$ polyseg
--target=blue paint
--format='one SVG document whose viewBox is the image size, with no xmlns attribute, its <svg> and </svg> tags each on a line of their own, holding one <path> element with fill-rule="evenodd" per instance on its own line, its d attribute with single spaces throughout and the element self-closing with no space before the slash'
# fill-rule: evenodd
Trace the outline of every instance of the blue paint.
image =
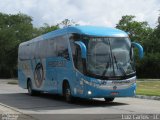
<svg viewBox="0 0 160 120">
<path fill-rule="evenodd" d="M 27 79 L 25 74 L 24 74 L 22 70 L 18 70 L 18 77 L 19 83 L 18 81 L 19 86 L 20 86 L 25 89 L 27 88 L 27 83 L 26 79 Z"/>
<path fill-rule="evenodd" d="M 143 48 L 139 43 L 133 42 L 132 41 L 132 45 L 137 48 L 138 48 L 139 55 L 140 59 L 142 59 L 144 55 Z"/>
<path fill-rule="evenodd" d="M 130 97 L 135 96 L 135 93 L 134 92 L 136 88 L 136 83 L 134 84 L 129 87 L 125 89 L 117 90 L 108 90 L 106 89 L 102 90 L 104 89 L 100 89 L 90 86 L 86 86 L 87 90 L 85 91 L 89 90 L 93 92 L 91 93 L 93 94 L 89 95 L 86 93 L 85 92 L 84 98 L 93 98 L 98 97 L 96 98 L 111 97 Z M 112 92 L 119 93 L 116 95 L 111 95 Z"/>
<path fill-rule="evenodd" d="M 136 83 L 129 85 L 125 88 L 123 89 L 119 89 L 118 84 L 115 84 L 111 87 L 114 89 L 103 89 L 99 88 L 99 87 L 104 80 L 98 79 L 91 77 L 85 75 L 76 69 L 74 65 L 73 58 L 70 45 L 69 46 L 68 44 L 69 59 L 60 56 L 42 57 L 36 58 L 34 57 L 29 60 L 25 60 L 21 61 L 18 57 L 18 73 L 19 85 L 24 88 L 27 88 L 27 78 L 31 79 L 33 85 L 33 89 L 36 90 L 45 92 L 54 93 L 62 95 L 63 93 L 63 80 L 67 80 L 69 84 L 71 89 L 71 93 L 73 96 L 85 98 L 89 98 L 100 97 L 98 98 L 107 97 L 123 97 L 134 96 L 135 94 L 134 92 L 136 88 Z M 50 38 L 54 38 L 61 35 L 66 35 L 66 36 L 71 33 L 74 33 L 82 35 L 104 37 L 128 37 L 127 33 L 123 31 L 113 28 L 102 27 L 88 26 L 72 26 L 70 27 L 69 27 L 50 32 L 46 34 L 40 36 L 29 41 L 20 44 L 21 49 L 28 44 L 30 44 L 42 41 L 49 40 Z M 38 88 L 36 87 L 35 82 L 35 68 L 38 63 L 41 63 L 44 69 L 43 71 L 44 73 L 44 79 L 42 85 Z M 87 60 L 87 50 L 85 44 L 80 40 L 74 43 L 80 46 L 82 55 L 80 56 L 86 60 Z M 143 48 L 137 43 L 131 43 L 139 49 L 140 53 L 139 52 L 141 58 L 143 55 Z M 115 96 L 110 95 L 113 92 L 118 92 L 119 94 Z M 69 38 L 66 37 L 67 43 L 69 44 Z M 88 91 L 92 91 L 92 94 L 88 95 Z M 106 83 L 106 87 L 110 85 Z M 25 70 L 23 66 L 27 67 L 25 68 Z M 93 85 L 96 84 L 96 86 Z M 40 46 L 43 47 L 45 46 Z M 112 81 L 114 80 L 109 80 Z"/>
<path fill-rule="evenodd" d="M 56 30 L 40 36 L 33 39 L 29 41 L 22 43 L 20 44 L 22 45 L 24 44 L 38 41 L 51 38 L 62 35 L 70 33 L 74 33 L 87 35 L 92 36 L 110 37 L 128 37 L 128 34 L 125 32 L 121 30 L 113 28 L 105 27 L 88 26 L 87 26 L 69 26 L 71 27 L 67 27 L 62 29 Z"/>
<path fill-rule="evenodd" d="M 76 41 L 75 43 L 80 46 L 82 55 L 82 58 L 86 58 L 86 54 L 87 52 L 86 47 L 84 43 L 80 41 Z"/>
</svg>

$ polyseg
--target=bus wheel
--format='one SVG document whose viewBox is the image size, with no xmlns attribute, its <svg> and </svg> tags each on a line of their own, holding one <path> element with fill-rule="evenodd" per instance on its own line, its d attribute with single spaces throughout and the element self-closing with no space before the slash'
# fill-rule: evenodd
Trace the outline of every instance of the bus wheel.
<svg viewBox="0 0 160 120">
<path fill-rule="evenodd" d="M 115 98 L 104 98 L 106 102 L 113 102 Z"/>
<path fill-rule="evenodd" d="M 72 98 L 71 91 L 69 84 L 70 83 L 66 83 L 65 87 L 64 88 L 64 96 L 66 101 L 68 102 L 72 102 Z"/>
<path fill-rule="evenodd" d="M 32 83 L 30 79 L 27 83 L 28 94 L 32 96 L 35 94 L 35 93 L 32 88 Z"/>
</svg>

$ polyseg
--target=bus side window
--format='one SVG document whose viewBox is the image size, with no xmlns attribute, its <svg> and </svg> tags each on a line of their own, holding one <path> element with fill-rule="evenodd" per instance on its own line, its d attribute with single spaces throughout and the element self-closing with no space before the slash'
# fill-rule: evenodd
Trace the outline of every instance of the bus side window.
<svg viewBox="0 0 160 120">
<path fill-rule="evenodd" d="M 40 42 L 37 42 L 35 45 L 35 52 L 34 56 L 36 59 L 40 58 L 40 49 L 39 51 L 40 47 Z"/>
<path fill-rule="evenodd" d="M 52 38 L 53 39 L 46 40 L 46 57 L 53 57 L 57 56 L 56 49 L 56 43 L 54 39 Z"/>
<path fill-rule="evenodd" d="M 57 56 L 63 57 L 64 58 L 68 60 L 69 60 L 68 46 L 67 39 L 66 40 L 65 36 L 59 36 L 61 37 L 57 37 L 56 42 L 56 46 Z"/>
<path fill-rule="evenodd" d="M 75 55 L 73 59 L 74 59 L 76 69 L 77 68 L 82 74 L 83 72 L 83 66 L 81 54 L 81 50 L 79 46 L 78 45 L 74 45 L 76 46 L 75 53 Z"/>
</svg>

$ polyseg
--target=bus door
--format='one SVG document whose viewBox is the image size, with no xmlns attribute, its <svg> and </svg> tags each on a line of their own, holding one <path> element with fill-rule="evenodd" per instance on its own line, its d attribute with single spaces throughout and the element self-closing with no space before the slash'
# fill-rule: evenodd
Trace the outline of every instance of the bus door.
<svg viewBox="0 0 160 120">
<path fill-rule="evenodd" d="M 76 88 L 77 88 L 76 90 L 77 94 L 82 95 L 84 91 L 84 88 L 83 83 L 80 82 L 84 76 L 84 74 L 85 70 L 84 70 L 85 68 L 84 59 L 86 59 L 85 55 L 86 51 L 85 49 L 84 51 L 85 47 L 85 46 L 82 42 L 78 41 L 77 43 L 76 41 L 75 48 L 75 55 L 73 59 L 74 59 L 74 63 L 77 70 L 76 73 Z"/>
</svg>

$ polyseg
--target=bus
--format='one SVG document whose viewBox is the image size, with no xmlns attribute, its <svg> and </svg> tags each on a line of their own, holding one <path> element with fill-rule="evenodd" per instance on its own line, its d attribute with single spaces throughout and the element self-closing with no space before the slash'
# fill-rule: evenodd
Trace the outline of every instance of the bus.
<svg viewBox="0 0 160 120">
<path fill-rule="evenodd" d="M 143 48 L 140 44 L 135 42 L 131 42 L 127 33 L 121 30 L 114 28 L 91 26 L 70 26 L 65 28 L 64 28 L 50 32 L 40 36 L 28 41 L 24 42 L 19 45 L 18 56 L 18 74 L 19 86 L 25 89 L 28 89 L 28 92 L 31 96 L 41 92 L 44 93 L 58 94 L 64 96 L 65 100 L 69 102 L 73 101 L 75 97 L 76 98 L 84 98 L 88 99 L 93 98 L 104 98 L 104 100 L 109 102 L 113 101 L 117 97 L 128 97 L 136 95 L 136 73 L 135 66 L 134 53 L 133 48 L 138 48 L 139 57 L 142 58 L 143 56 Z"/>
</svg>

